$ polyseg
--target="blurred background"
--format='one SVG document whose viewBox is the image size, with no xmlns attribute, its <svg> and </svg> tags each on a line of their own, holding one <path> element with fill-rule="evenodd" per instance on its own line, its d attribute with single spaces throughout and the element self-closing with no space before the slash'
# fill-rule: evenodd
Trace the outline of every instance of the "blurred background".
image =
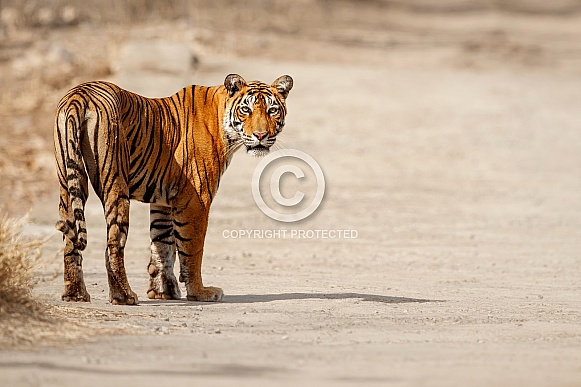
<svg viewBox="0 0 581 387">
<path fill-rule="evenodd" d="M 34 351 L 0 352 L 0 372 L 7 385 L 47 385 L 78 385 L 79 376 L 99 378 L 125 376 L 126 386 L 151 384 L 154 377 L 197 378 L 230 377 L 236 384 L 265 376 L 287 384 L 295 375 L 334 376 L 326 385 L 362 384 L 437 385 L 578 386 L 581 374 L 581 283 L 581 0 L 131 0 L 0 0 L 0 207 L 12 217 L 31 212 L 23 236 L 45 239 L 39 269 L 19 270 L 39 244 L 24 244 L 17 231 L 23 222 L 0 224 L 0 350 L 3 338 L 28 343 Z M 239 154 L 222 181 L 210 218 L 203 269 L 206 284 L 222 285 L 228 297 L 225 303 L 207 307 L 185 308 L 183 303 L 143 302 L 139 308 L 110 307 L 102 253 L 107 248 L 102 208 L 92 193 L 86 211 L 90 242 L 83 263 L 92 303 L 62 303 L 62 239 L 54 229 L 58 199 L 52 140 L 55 106 L 68 89 L 87 80 L 109 80 L 148 97 L 169 95 L 188 84 L 217 85 L 231 72 L 268 82 L 287 72 L 295 78 L 282 146 L 311 153 L 323 169 L 327 183 L 325 199 L 319 211 L 289 229 L 356 229 L 359 238 L 328 240 L 235 239 L 223 237 L 226 230 L 275 230 L 286 227 L 261 214 L 252 199 L 250 181 L 257 160 Z M 149 253 L 148 205 L 134 203 L 125 264 L 133 288 L 145 301 L 148 275 L 145 269 Z M 49 306 L 49 312 L 88 329 L 57 323 L 37 327 L 23 298 L 32 296 Z M 23 286 L 21 299 L 6 285 L 13 272 Z M 7 299 L 19 313 L 17 322 L 3 319 Z M 95 342 L 65 349 L 61 346 L 84 336 L 95 337 Z M 35 349 L 49 340 L 59 344 L 44 351 Z"/>
<path fill-rule="evenodd" d="M 109 78 L 119 71 L 119 57 L 124 44 L 131 39 L 185 43 L 190 49 L 192 76 L 191 83 L 195 83 L 195 67 L 209 57 L 274 59 L 288 61 L 331 62 L 373 67 L 439 69 L 504 72 L 532 71 L 555 73 L 581 71 L 581 0 L 357 0 L 299 0 L 290 2 L 283 0 L 212 1 L 190 0 L 134 0 L 130 1 L 98 0 L 0 0 L 0 202 L 10 214 L 22 214 L 30 208 L 30 204 L 56 188 L 52 151 L 52 129 L 54 109 L 61 96 L 71 87 L 84 81 Z"/>
</svg>

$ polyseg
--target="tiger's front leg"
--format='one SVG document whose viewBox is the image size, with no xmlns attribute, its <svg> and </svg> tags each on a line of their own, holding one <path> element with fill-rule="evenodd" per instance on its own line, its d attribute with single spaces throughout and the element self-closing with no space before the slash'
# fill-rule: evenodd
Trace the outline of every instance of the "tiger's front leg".
<svg viewBox="0 0 581 387">
<path fill-rule="evenodd" d="M 182 209 L 178 208 L 174 209 L 173 214 L 174 235 L 178 253 L 183 267 L 181 276 L 185 281 L 187 293 L 187 299 L 193 301 L 221 301 L 223 297 L 223 293 L 222 289 L 215 287 L 207 287 L 203 285 L 201 272 L 204 243 L 208 222 L 208 210 L 198 203 L 186 207 Z"/>
<path fill-rule="evenodd" d="M 181 294 L 178 283 L 175 277 L 173 269 L 175 261 L 175 251 L 176 247 L 173 230 L 173 220 L 170 207 L 166 207 L 152 204 L 150 206 L 150 227 L 151 253 L 150 262 L 148 266 L 148 272 L 150 276 L 147 294 L 149 299 L 181 299 Z"/>
</svg>

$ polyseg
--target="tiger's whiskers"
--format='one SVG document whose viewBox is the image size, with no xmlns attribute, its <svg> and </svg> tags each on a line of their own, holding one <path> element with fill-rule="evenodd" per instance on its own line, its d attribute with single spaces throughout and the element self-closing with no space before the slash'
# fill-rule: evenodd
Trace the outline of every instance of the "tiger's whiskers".
<svg viewBox="0 0 581 387">
<path fill-rule="evenodd" d="M 232 143 L 227 145 L 225 154 L 226 158 L 230 158 L 243 144 L 243 141 L 241 140 L 236 140 L 236 141 Z"/>
</svg>

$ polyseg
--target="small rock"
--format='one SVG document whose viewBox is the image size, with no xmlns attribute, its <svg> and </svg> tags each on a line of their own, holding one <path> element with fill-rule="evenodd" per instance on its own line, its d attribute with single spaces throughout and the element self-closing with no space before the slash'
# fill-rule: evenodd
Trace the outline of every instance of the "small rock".
<svg viewBox="0 0 581 387">
<path fill-rule="evenodd" d="M 203 307 L 200 305 L 196 307 L 196 310 L 201 311 L 203 310 Z"/>
<path fill-rule="evenodd" d="M 157 327 L 155 328 L 155 332 L 165 335 L 166 334 L 170 334 L 170 331 L 168 327 L 164 326 L 162 327 Z"/>
<path fill-rule="evenodd" d="M 216 328 L 214 331 L 214 333 L 218 334 L 222 333 L 221 332 L 220 328 Z"/>
<path fill-rule="evenodd" d="M 289 339 L 288 335 L 283 335 L 281 338 L 281 340 L 288 340 Z"/>
</svg>

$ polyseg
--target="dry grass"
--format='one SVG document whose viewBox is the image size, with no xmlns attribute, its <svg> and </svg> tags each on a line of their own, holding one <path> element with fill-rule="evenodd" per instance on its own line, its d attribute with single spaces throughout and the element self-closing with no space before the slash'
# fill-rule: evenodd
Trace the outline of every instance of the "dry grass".
<svg viewBox="0 0 581 387">
<path fill-rule="evenodd" d="M 21 232 L 25 221 L 24 217 L 20 219 L 8 218 L 5 214 L 0 220 L 0 318 L 14 314 L 31 315 L 37 315 L 40 309 L 37 303 L 32 299 L 31 294 L 34 278 L 33 269 L 41 255 L 41 250 L 44 240 L 26 240 L 22 237 Z"/>
<path fill-rule="evenodd" d="M 0 345 L 12 345 L 26 341 L 26 335 L 22 329 L 32 325 L 44 324 L 48 323 L 45 313 L 47 308 L 34 301 L 31 293 L 34 282 L 34 269 L 41 255 L 43 240 L 26 240 L 21 233 L 25 218 L 18 219 L 10 218 L 5 215 L 0 218 Z"/>
<path fill-rule="evenodd" d="M 35 282 L 34 272 L 40 265 L 40 259 L 43 245 L 46 240 L 28 239 L 22 235 L 22 228 L 26 222 L 26 218 L 13 218 L 3 215 L 0 219 L 0 348 L 52 346 L 64 345 L 99 334 L 114 334 L 123 331 L 118 329 L 95 327 L 87 325 L 94 319 L 90 311 L 61 306 L 51 306 L 35 301 L 32 292 Z"/>
</svg>

